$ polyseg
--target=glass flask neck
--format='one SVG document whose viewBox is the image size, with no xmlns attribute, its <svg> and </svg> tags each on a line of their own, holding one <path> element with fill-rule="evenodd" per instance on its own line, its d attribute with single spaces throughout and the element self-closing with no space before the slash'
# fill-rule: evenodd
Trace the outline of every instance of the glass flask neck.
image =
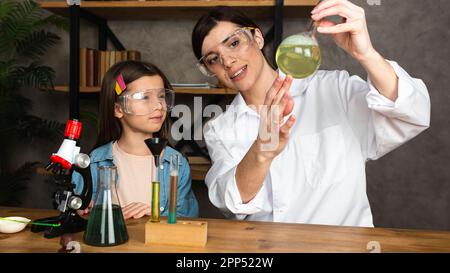
<svg viewBox="0 0 450 273">
<path fill-rule="evenodd" d="M 104 202 L 111 202 L 111 204 L 120 206 L 120 204 L 117 193 L 116 188 L 116 178 L 117 170 L 116 166 L 98 166 L 98 180 L 97 193 L 94 201 L 94 205 L 103 205 Z"/>
<path fill-rule="evenodd" d="M 309 35 L 310 36 L 314 38 L 314 39 L 316 38 L 317 30 L 317 25 L 312 19 L 311 22 L 307 30 L 307 32 Z"/>
</svg>

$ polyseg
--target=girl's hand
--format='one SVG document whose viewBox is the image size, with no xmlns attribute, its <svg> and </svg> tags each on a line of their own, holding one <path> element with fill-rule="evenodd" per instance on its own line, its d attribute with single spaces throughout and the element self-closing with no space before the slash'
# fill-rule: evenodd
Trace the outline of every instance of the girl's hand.
<svg viewBox="0 0 450 273">
<path fill-rule="evenodd" d="M 89 205 L 86 209 L 82 210 L 77 210 L 77 214 L 81 216 L 89 214 L 93 206 L 93 201 L 92 199 Z"/>
<path fill-rule="evenodd" d="M 289 133 L 295 121 L 295 116 L 291 115 L 285 123 L 284 118 L 292 112 L 294 105 L 293 101 L 289 94 L 289 90 L 293 80 L 291 76 L 288 76 L 284 79 L 278 76 L 270 89 L 266 94 L 264 104 L 260 112 L 260 126 L 256 143 L 258 148 L 259 154 L 261 160 L 271 160 L 277 156 L 284 148 L 289 138 Z"/>
<path fill-rule="evenodd" d="M 364 9 L 346 0 L 324 0 L 315 7 L 312 12 L 312 19 L 318 24 L 317 31 L 320 33 L 333 35 L 336 44 L 344 50 L 354 58 L 360 62 L 371 56 L 376 52 L 372 45 L 367 27 Z M 342 23 L 338 24 L 322 18 L 324 17 L 338 15 L 342 17 Z"/>
<path fill-rule="evenodd" d="M 126 206 L 122 208 L 123 215 L 125 220 L 132 218 L 137 219 L 142 217 L 146 215 L 150 216 L 151 214 L 151 207 L 146 204 L 137 202 L 133 202 L 135 203 L 131 203 Z"/>
</svg>

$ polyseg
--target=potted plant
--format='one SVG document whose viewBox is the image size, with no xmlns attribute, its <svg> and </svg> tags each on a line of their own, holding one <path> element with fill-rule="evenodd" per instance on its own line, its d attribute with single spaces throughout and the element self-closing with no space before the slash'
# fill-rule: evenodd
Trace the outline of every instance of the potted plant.
<svg viewBox="0 0 450 273">
<path fill-rule="evenodd" d="M 22 94 L 26 91 L 35 89 L 46 90 L 52 89 L 55 73 L 53 69 L 40 63 L 41 58 L 46 54 L 47 50 L 57 43 L 61 39 L 55 34 L 45 30 L 45 27 L 54 26 L 67 30 L 69 25 L 65 19 L 55 15 L 45 16 L 36 3 L 30 0 L 18 1 L 4 0 L 0 2 L 0 205 L 16 206 L 20 204 L 20 195 L 26 188 L 27 183 L 30 179 L 38 162 L 28 162 L 17 168 L 11 167 L 11 160 L 14 155 L 14 145 L 27 143 L 31 145 L 36 138 L 52 140 L 61 140 L 64 125 L 56 121 L 43 119 L 30 113 L 32 102 Z"/>
</svg>

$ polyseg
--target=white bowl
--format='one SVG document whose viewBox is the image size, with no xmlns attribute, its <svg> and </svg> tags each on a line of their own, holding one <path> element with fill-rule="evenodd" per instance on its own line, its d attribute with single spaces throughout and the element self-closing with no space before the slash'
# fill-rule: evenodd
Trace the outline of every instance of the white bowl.
<svg viewBox="0 0 450 273">
<path fill-rule="evenodd" d="M 11 221 L 0 219 L 0 233 L 14 233 L 22 231 L 27 225 L 31 220 L 27 218 L 23 217 L 15 216 L 11 216 L 13 217 L 5 217 L 3 218 L 9 219 L 28 222 L 27 223 L 23 223 Z"/>
</svg>

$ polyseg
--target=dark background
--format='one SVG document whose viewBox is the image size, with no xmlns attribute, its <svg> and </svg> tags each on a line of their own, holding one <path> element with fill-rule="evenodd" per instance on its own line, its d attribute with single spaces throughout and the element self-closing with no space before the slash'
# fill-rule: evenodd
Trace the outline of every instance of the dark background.
<svg viewBox="0 0 450 273">
<path fill-rule="evenodd" d="M 397 61 L 410 75 L 422 79 L 428 88 L 432 104 L 431 127 L 419 136 L 382 158 L 367 164 L 367 190 L 374 217 L 374 222 L 377 227 L 450 230 L 450 154 L 449 123 L 450 109 L 449 76 L 450 0 L 380 0 L 380 5 L 369 5 L 366 0 L 351 1 L 364 8 L 373 45 L 386 59 Z M 109 21 L 109 25 L 127 49 L 140 50 L 143 60 L 152 62 L 161 68 L 172 82 L 192 83 L 207 81 L 195 67 L 195 58 L 191 50 L 190 37 L 196 19 L 180 19 L 168 17 L 164 20 L 130 21 Z M 33 114 L 65 123 L 68 116 L 68 93 L 47 93 L 28 89 L 25 94 L 34 101 Z M 366 73 L 359 64 L 335 45 L 331 38 L 322 36 L 320 41 L 323 57 L 322 69 L 337 70 L 346 70 L 365 79 Z M 35 174 L 21 200 L 23 207 L 52 208 L 51 196 L 54 186 L 46 176 Z M 51 29 L 62 37 L 62 41 L 50 51 L 45 62 L 57 71 L 56 85 L 68 85 L 69 38 L 67 33 Z M 51 153 L 56 152 L 61 143 L 39 141 L 16 148 L 14 164 L 19 165 L 26 161 L 47 161 Z M 209 202 L 206 188 L 202 181 L 195 181 L 193 186 L 200 203 L 201 217 L 223 217 Z M 82 20 L 81 47 L 97 47 L 96 28 Z M 305 17 L 284 19 L 284 37 L 304 30 L 309 22 Z M 97 127 L 86 120 L 81 142 L 82 152 L 89 152 L 95 140 Z M 97 101 L 95 97 L 81 99 L 82 110 L 97 111 Z M 266 33 L 273 21 L 269 18 L 256 20 Z M 194 96 L 182 95 L 177 98 L 177 102 L 192 105 Z M 203 106 L 210 102 L 212 97 L 203 97 Z M 232 98 L 225 98 L 222 103 L 229 103 Z M 271 54 L 270 45 L 267 53 Z"/>
</svg>

